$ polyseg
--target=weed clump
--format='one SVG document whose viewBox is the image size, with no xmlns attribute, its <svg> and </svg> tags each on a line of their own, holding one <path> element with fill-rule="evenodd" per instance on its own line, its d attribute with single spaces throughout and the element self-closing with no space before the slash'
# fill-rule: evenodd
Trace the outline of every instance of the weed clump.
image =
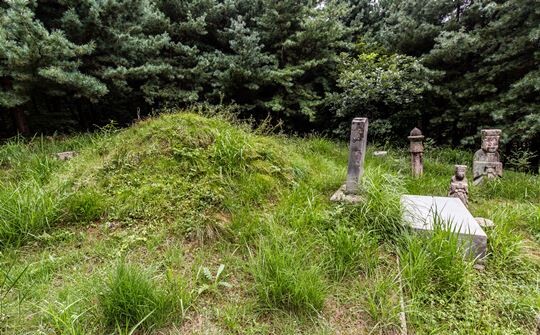
<svg viewBox="0 0 540 335">
<path fill-rule="evenodd" d="M 254 261 L 253 272 L 255 279 L 255 288 L 260 301 L 264 308 L 273 309 L 279 309 L 308 314 L 322 309 L 326 295 L 326 287 L 322 275 L 322 270 L 316 265 L 309 264 L 309 255 L 302 247 L 278 240 L 261 242 L 259 252 Z"/>
<path fill-rule="evenodd" d="M 175 285 L 172 291 L 165 289 L 151 279 L 148 273 L 136 266 L 120 262 L 112 273 L 107 283 L 104 291 L 99 297 L 99 302 L 104 322 L 109 328 L 122 329 L 139 326 L 146 329 L 161 325 L 178 307 L 184 310 L 189 304 L 189 295 L 182 286 Z"/>
<path fill-rule="evenodd" d="M 433 233 L 426 235 L 405 235 L 398 251 L 402 273 L 405 283 L 413 298 L 418 298 L 422 299 L 432 295 L 448 299 L 465 294 L 472 270 L 473 261 L 465 249 L 467 241 L 460 240 L 457 232 L 448 229 L 446 223 L 435 220 Z"/>
<path fill-rule="evenodd" d="M 44 189 L 36 182 L 26 182 L 17 186 L 0 184 L 0 247 L 4 247 L 10 245 L 21 245 L 30 235 L 35 235 L 47 230 L 50 226 L 52 222 L 56 221 L 60 216 L 58 197 L 54 192 Z"/>
<path fill-rule="evenodd" d="M 332 278 L 339 281 L 347 277 L 352 277 L 361 273 L 367 273 L 373 270 L 376 266 L 378 261 L 377 256 L 377 250 L 378 246 L 377 241 L 369 232 L 362 231 L 358 231 L 352 228 L 344 226 L 337 226 L 336 228 L 327 232 L 326 237 L 326 268 Z"/>
</svg>

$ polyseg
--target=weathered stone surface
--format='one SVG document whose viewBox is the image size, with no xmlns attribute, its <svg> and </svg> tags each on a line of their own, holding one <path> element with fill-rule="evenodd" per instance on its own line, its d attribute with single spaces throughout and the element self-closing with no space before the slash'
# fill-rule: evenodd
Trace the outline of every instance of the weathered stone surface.
<svg viewBox="0 0 540 335">
<path fill-rule="evenodd" d="M 358 184 L 363 172 L 363 167 L 367 143 L 368 123 L 368 119 L 358 117 L 353 119 L 351 127 L 349 160 L 348 163 L 348 169 L 345 191 L 348 194 L 356 194 L 358 190 Z"/>
<path fill-rule="evenodd" d="M 340 187 L 330 198 L 331 201 L 354 203 L 360 202 L 363 198 L 358 195 L 359 191 L 359 185 L 360 179 L 363 173 L 363 167 L 366 150 L 367 142 L 368 122 L 368 118 L 360 118 L 358 117 L 353 119 L 351 127 L 350 143 L 350 147 L 347 178 L 345 184 Z"/>
<path fill-rule="evenodd" d="M 473 163 L 473 182 L 475 186 L 482 182 L 485 178 L 492 179 L 502 177 L 503 172 L 503 168 L 498 151 L 499 141 L 501 133 L 501 129 L 484 129 L 481 131 L 482 135 L 482 142 L 481 149 L 474 154 Z"/>
<path fill-rule="evenodd" d="M 374 151 L 373 154 L 374 156 L 379 157 L 385 156 L 387 155 L 387 151 Z"/>
<path fill-rule="evenodd" d="M 415 177 L 420 177 L 423 173 L 423 152 L 424 150 L 423 141 L 425 137 L 423 135 L 419 128 L 415 128 L 410 132 L 410 136 L 408 138 L 410 142 L 410 148 L 409 150 L 411 154 L 411 165 L 412 175 Z"/>
<path fill-rule="evenodd" d="M 403 209 L 404 221 L 408 224 L 415 230 L 428 232 L 433 230 L 437 218 L 445 222 L 448 226 L 447 228 L 458 234 L 461 239 L 465 241 L 468 252 L 478 258 L 485 256 L 487 245 L 487 236 L 480 226 L 468 210 L 458 198 L 408 195 L 402 195 L 401 202 Z"/>
<path fill-rule="evenodd" d="M 67 151 L 65 152 L 60 152 L 55 154 L 58 159 L 61 160 L 69 160 L 76 156 L 78 154 L 74 151 Z"/>
<path fill-rule="evenodd" d="M 475 217 L 475 219 L 480 226 L 486 228 L 494 227 L 495 225 L 493 221 L 488 219 L 479 217 Z"/>
<path fill-rule="evenodd" d="M 361 202 L 363 199 L 360 195 L 354 194 L 347 194 L 345 191 L 345 185 L 342 185 L 332 196 L 329 200 L 336 202 L 342 202 L 354 204 Z"/>
<path fill-rule="evenodd" d="M 455 165 L 455 175 L 451 178 L 450 187 L 448 195 L 450 197 L 454 197 L 459 198 L 466 207 L 468 207 L 468 184 L 466 176 L 466 172 L 467 166 L 465 165 Z"/>
</svg>

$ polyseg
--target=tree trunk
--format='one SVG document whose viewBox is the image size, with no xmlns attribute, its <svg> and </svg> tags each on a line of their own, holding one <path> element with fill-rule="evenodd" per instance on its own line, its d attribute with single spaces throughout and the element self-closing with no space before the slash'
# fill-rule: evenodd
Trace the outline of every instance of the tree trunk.
<svg viewBox="0 0 540 335">
<path fill-rule="evenodd" d="M 13 114 L 18 134 L 19 133 L 23 135 L 28 135 L 30 132 L 26 117 L 23 110 L 19 108 L 15 108 L 14 110 L 13 108 Z"/>
</svg>

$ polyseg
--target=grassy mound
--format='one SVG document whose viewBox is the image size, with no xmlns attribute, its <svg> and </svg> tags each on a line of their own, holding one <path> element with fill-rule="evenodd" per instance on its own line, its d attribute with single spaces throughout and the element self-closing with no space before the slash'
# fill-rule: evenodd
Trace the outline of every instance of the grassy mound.
<svg viewBox="0 0 540 335">
<path fill-rule="evenodd" d="M 498 224 L 488 232 L 490 254 L 481 273 L 461 254 L 456 237 L 442 231 L 427 237 L 412 235 L 402 228 L 399 198 L 403 193 L 445 195 L 455 163 L 470 163 L 469 154 L 456 150 L 427 150 L 425 176 L 418 181 L 409 177 L 407 151 L 395 149 L 386 157 L 373 157 L 369 147 L 362 184 L 367 201 L 357 205 L 332 204 L 328 199 L 345 179 L 347 147 L 321 138 L 306 139 L 267 135 L 264 128 L 254 129 L 223 116 L 205 117 L 191 113 L 176 113 L 146 120 L 121 131 L 108 127 L 95 134 L 70 137 L 12 141 L 0 147 L 0 321 L 0 331 L 9 334 L 32 333 L 79 334 L 128 333 L 189 334 L 391 333 L 399 331 L 400 298 L 405 301 L 409 329 L 418 333 L 441 332 L 527 333 L 533 330 L 535 314 L 540 308 L 537 273 L 540 232 L 540 178 L 508 171 L 504 179 L 471 189 L 471 210 L 474 215 L 492 218 Z M 70 161 L 56 161 L 54 152 L 76 150 L 78 155 Z"/>
</svg>

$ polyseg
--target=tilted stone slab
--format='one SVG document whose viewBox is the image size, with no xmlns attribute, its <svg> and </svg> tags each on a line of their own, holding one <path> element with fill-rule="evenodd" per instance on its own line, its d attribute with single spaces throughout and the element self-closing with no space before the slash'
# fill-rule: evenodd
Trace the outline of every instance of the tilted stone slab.
<svg viewBox="0 0 540 335">
<path fill-rule="evenodd" d="M 487 236 L 476 220 L 464 205 L 458 198 L 448 197 L 422 196 L 412 195 L 402 195 L 401 200 L 404 220 L 415 230 L 420 231 L 433 231 L 433 226 L 437 219 L 443 221 L 448 225 L 448 229 L 452 230 L 465 240 L 473 242 L 467 246 L 468 251 L 478 258 L 485 256 L 487 245 Z"/>
</svg>

